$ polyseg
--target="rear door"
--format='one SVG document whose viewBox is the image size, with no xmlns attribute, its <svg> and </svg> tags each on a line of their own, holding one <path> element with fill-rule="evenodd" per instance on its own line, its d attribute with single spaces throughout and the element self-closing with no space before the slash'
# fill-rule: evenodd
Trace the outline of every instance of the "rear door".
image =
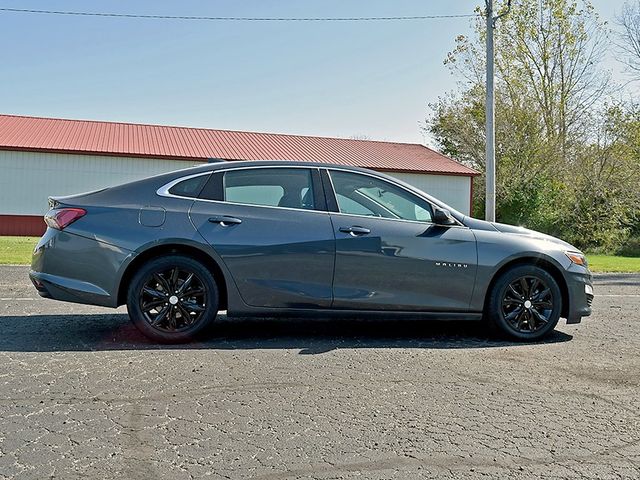
<svg viewBox="0 0 640 480">
<path fill-rule="evenodd" d="M 288 167 L 243 167 L 214 173 L 191 209 L 191 218 L 201 235 L 214 247 L 229 269 L 245 303 L 257 307 L 321 308 L 330 306 L 332 301 L 332 284 L 335 249 L 335 240 L 317 168 Z"/>
<path fill-rule="evenodd" d="M 336 241 L 336 261 L 334 279 L 334 308 L 349 309 L 378 309 L 418 311 L 464 311 L 468 309 L 474 286 L 477 262 L 476 241 L 473 232 L 464 226 L 443 226 L 432 223 L 432 207 L 430 203 L 398 185 L 368 174 L 333 169 L 323 173 L 325 188 L 333 193 L 329 200 Z"/>
</svg>

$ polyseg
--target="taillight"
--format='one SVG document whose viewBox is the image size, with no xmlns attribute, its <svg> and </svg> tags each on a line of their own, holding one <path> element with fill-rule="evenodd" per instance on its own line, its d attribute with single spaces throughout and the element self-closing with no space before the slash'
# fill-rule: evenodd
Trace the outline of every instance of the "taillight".
<svg viewBox="0 0 640 480">
<path fill-rule="evenodd" d="M 50 227 L 55 229 L 62 230 L 86 214 L 86 210 L 79 208 L 60 208 L 50 210 L 44 217 L 45 223 Z"/>
</svg>

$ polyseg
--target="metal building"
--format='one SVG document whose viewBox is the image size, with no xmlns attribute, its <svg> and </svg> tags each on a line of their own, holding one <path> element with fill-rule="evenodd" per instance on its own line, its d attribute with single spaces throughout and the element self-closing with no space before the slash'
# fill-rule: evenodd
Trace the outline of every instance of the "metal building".
<svg viewBox="0 0 640 480">
<path fill-rule="evenodd" d="M 464 213 L 469 213 L 472 193 L 472 181 L 477 172 L 423 145 L 415 144 L 196 128 L 0 115 L 0 235 L 40 235 L 45 229 L 42 216 L 47 210 L 47 196 L 78 193 L 105 187 L 213 160 L 288 160 L 311 161 L 364 167 L 390 174 L 438 198 Z"/>
</svg>

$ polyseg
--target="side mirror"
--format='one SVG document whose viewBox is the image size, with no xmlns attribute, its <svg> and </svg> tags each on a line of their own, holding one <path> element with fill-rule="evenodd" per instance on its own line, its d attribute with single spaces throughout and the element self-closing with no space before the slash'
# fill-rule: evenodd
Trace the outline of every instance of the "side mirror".
<svg viewBox="0 0 640 480">
<path fill-rule="evenodd" d="M 433 223 L 440 225 L 452 225 L 456 223 L 454 218 L 451 215 L 449 211 L 445 209 L 441 209 L 437 207 L 434 207 L 433 218 Z"/>
</svg>

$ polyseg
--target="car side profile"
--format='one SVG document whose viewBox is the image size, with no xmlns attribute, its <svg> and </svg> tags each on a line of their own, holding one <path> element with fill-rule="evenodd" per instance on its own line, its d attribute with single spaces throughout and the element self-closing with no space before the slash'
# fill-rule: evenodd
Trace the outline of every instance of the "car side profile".
<svg viewBox="0 0 640 480">
<path fill-rule="evenodd" d="M 486 320 L 491 328 L 518 340 L 538 340 L 552 331 L 561 317 L 574 324 L 590 314 L 593 291 L 587 260 L 576 248 L 554 237 L 512 226 L 475 219 L 454 210 L 433 197 L 391 177 L 364 169 L 303 162 L 215 162 L 85 194 L 50 198 L 50 210 L 45 217 L 48 228 L 34 250 L 30 278 L 41 296 L 71 302 L 114 307 L 126 304 L 133 323 L 147 336 L 159 342 L 183 342 L 193 339 L 213 323 L 219 311 L 226 310 L 229 316 L 393 316 L 429 319 Z"/>
</svg>

